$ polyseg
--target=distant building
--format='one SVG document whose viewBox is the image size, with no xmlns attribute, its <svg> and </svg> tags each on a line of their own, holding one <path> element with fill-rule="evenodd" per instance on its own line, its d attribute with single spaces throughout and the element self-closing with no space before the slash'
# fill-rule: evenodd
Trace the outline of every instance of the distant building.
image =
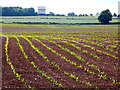
<svg viewBox="0 0 120 90">
<path fill-rule="evenodd" d="M 46 7 L 44 6 L 39 6 L 38 9 L 38 14 L 41 15 L 45 15 L 46 11 Z"/>
</svg>

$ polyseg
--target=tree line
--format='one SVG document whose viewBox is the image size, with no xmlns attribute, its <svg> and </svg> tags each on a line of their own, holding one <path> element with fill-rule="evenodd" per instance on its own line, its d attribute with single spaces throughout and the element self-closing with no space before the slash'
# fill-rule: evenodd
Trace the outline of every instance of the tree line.
<svg viewBox="0 0 120 90">
<path fill-rule="evenodd" d="M 35 8 L 28 8 L 16 7 L 0 7 L 1 8 L 2 8 L 2 16 L 33 16 L 37 15 L 37 14 L 34 9 Z"/>
<path fill-rule="evenodd" d="M 2 16 L 36 16 L 40 15 L 36 12 L 35 13 L 35 9 L 31 7 L 32 8 L 28 8 L 16 7 L 0 7 L 1 10 L 2 8 Z M 66 15 L 69 16 L 93 16 L 93 14 L 88 14 L 90 15 L 86 14 L 81 14 L 77 15 L 73 12 L 70 12 Z M 53 12 L 49 12 L 49 14 L 45 14 L 42 16 L 66 16 L 63 14 L 54 14 Z M 118 17 L 116 16 L 120 17 L 120 15 L 117 15 L 115 12 L 112 16 Z M 97 12 L 96 15 L 97 16 L 101 15 Z"/>
<path fill-rule="evenodd" d="M 41 14 L 38 14 L 37 11 L 36 13 L 34 8 L 29 8 L 15 7 L 0 7 L 0 10 L 2 10 L 2 16 L 37 16 Z M 40 15 L 47 16 L 66 16 L 63 14 L 55 14 L 52 12 L 48 13 L 50 14 L 42 14 Z"/>
</svg>

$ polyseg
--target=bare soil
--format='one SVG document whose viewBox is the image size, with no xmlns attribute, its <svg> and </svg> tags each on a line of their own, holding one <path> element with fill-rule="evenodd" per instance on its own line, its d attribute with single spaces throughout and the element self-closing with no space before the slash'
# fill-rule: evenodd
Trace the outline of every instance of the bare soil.
<svg viewBox="0 0 120 90">
<path fill-rule="evenodd" d="M 105 79 L 101 79 L 97 76 L 101 73 L 96 70 L 97 69 L 92 68 L 76 58 L 76 57 L 67 52 L 68 51 L 63 50 L 54 44 L 45 40 L 38 38 L 40 40 L 44 43 L 51 48 L 55 50 L 60 54 L 77 63 L 77 65 L 81 65 L 85 68 L 89 68 L 90 70 L 95 72 L 95 75 L 92 75 L 84 71 L 84 69 L 77 68 L 76 66 L 72 65 L 49 50 L 47 49 L 41 44 L 35 40 L 31 39 L 33 38 L 28 38 L 33 44 L 36 47 L 46 56 L 47 56 L 50 61 L 57 62 L 61 69 L 61 71 L 57 69 L 42 58 L 30 45 L 25 39 L 19 37 L 20 41 L 20 42 L 29 58 L 27 59 L 24 58 L 24 56 L 20 50 L 17 43 L 16 39 L 12 37 L 9 37 L 9 52 L 8 52 L 10 60 L 15 68 L 17 73 L 18 73 L 23 77 L 24 77 L 26 84 L 31 86 L 37 88 L 58 88 L 54 83 L 50 82 L 37 71 L 36 70 L 36 69 L 29 63 L 33 61 L 35 64 L 49 76 L 53 77 L 60 83 L 62 83 L 62 87 L 65 88 L 97 88 L 95 87 L 104 88 L 113 88 L 118 89 L 118 87 L 115 83 L 114 85 L 110 79 L 104 80 Z M 103 54 L 100 55 L 101 61 L 98 61 L 93 58 L 90 56 L 64 43 L 54 40 L 57 43 L 65 47 L 79 55 L 80 55 L 88 62 L 92 64 L 93 63 L 99 67 L 102 71 L 105 71 L 106 75 L 111 78 L 114 78 L 116 81 L 118 78 L 118 70 L 116 69 L 111 68 L 113 64 L 114 67 L 118 65 L 114 65 L 117 61 L 109 56 L 107 56 Z M 6 38 L 1 37 L 0 38 L 2 38 L 2 47 L 3 45 L 2 52 L 2 73 L 3 71 L 2 80 L 2 87 L 5 88 L 26 88 L 26 85 L 23 84 L 25 83 L 21 83 L 12 72 L 11 68 L 10 67 L 6 62 L 5 49 L 5 42 Z M 75 80 L 62 72 L 66 71 L 78 77 L 80 81 L 83 81 L 92 83 L 93 86 L 92 87 L 88 87 L 86 84 L 82 84 L 76 81 Z M 95 51 L 93 51 L 88 48 L 78 45 L 78 46 L 90 51 L 90 52 L 100 54 Z M 110 64 L 111 65 L 104 65 L 103 62 L 104 60 Z M 41 31 L 45 32 L 50 31 L 47 29 L 42 29 Z M 18 30 L 19 32 L 19 29 L 13 29 L 13 32 L 17 32 L 14 30 Z M 41 29 L 36 29 L 34 32 L 36 32 L 40 30 Z M 10 30 L 4 29 L 8 32 Z M 24 29 L 24 33 L 26 31 L 28 31 Z M 102 50 L 104 51 L 101 47 L 100 50 Z M 34 31 L 30 30 L 29 31 L 32 32 Z M 50 29 L 54 31 L 56 30 Z M 77 31 L 78 29 L 74 30 Z M 97 46 L 94 47 L 98 48 Z M 74 31 L 72 30 L 71 30 L 72 32 Z"/>
</svg>

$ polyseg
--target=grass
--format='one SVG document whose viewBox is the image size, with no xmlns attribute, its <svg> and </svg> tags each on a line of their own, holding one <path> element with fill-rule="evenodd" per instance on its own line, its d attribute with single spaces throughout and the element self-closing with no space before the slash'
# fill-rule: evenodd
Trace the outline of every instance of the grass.
<svg viewBox="0 0 120 90">
<path fill-rule="evenodd" d="M 32 24 L 21 24 L 23 25 L 19 24 L 2 24 L 2 27 L 5 28 L 43 28 L 50 29 L 48 28 L 53 29 L 84 29 L 82 28 L 89 29 L 118 29 L 118 25 L 46 25 Z"/>
</svg>

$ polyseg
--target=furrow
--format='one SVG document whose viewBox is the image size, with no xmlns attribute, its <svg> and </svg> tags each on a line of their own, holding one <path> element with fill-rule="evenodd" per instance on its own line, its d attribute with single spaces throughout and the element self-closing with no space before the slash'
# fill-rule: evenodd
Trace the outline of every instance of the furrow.
<svg viewBox="0 0 120 90">
<path fill-rule="evenodd" d="M 57 68 L 59 71 L 60 72 L 64 74 L 65 77 L 67 75 L 67 77 L 69 77 L 72 79 L 68 80 L 69 83 L 70 80 L 74 80 L 71 82 L 75 82 L 76 81 L 75 76 L 74 74 L 69 72 L 67 71 L 62 70 L 65 68 L 62 68 L 59 66 L 61 68 L 59 69 Z M 77 79 L 78 84 L 76 82 L 76 85 L 78 85 L 77 87 L 81 84 L 81 85 L 90 86 L 91 86 L 90 82 L 84 81 L 79 80 L 80 78 L 81 80 L 80 76 L 78 80 L 78 78 Z M 53 62 L 53 60 L 51 60 L 51 57 L 49 60 L 49 56 L 48 56 L 44 54 L 44 56 L 48 59 L 46 60 L 50 63 Z M 39 49 L 44 47 L 41 47 L 42 46 L 36 43 L 35 46 L 36 47 L 37 47 L 40 46 L 40 48 L 36 51 L 38 51 L 38 50 L 42 52 L 42 51 Z M 58 63 L 59 62 L 54 61 L 56 64 L 59 65 Z M 66 74 L 64 73 L 67 72 L 69 73 L 69 75 Z M 73 79 L 70 75 L 74 75 Z M 56 57 L 57 56 L 53 57 L 56 58 Z M 56 66 L 54 65 L 53 65 L 54 67 Z M 49 53 L 48 51 L 47 53 Z M 33 41 L 32 40 L 32 42 L 33 42 Z M 37 45 L 38 46 L 36 46 L 36 45 Z M 44 52 L 45 54 L 45 51 Z M 52 55 L 52 54 L 51 53 L 51 55 Z M 69 68 L 68 67 L 68 69 L 69 69 Z M 65 82 L 64 81 L 64 83 L 65 83 Z M 73 85 L 74 85 L 74 84 L 73 83 Z"/>
<path fill-rule="evenodd" d="M 87 63 L 85 59 L 84 59 L 80 56 L 76 54 L 68 49 L 63 47 L 62 45 L 58 44 L 51 40 L 45 39 L 46 40 L 50 42 L 55 44 L 55 45 L 68 52 L 72 55 L 74 56 L 79 60 L 85 63 Z M 114 84 L 114 79 L 107 76 L 105 72 L 100 70 L 97 66 L 93 64 L 91 64 L 95 66 L 93 67 L 94 66 L 89 66 L 95 69 L 100 73 L 103 75 L 98 75 L 99 78 L 100 76 L 100 78 L 105 80 L 108 79 L 112 80 Z M 117 82 L 116 84 L 118 84 Z"/>
<path fill-rule="evenodd" d="M 77 45 L 75 43 L 63 39 L 63 40 L 59 40 L 59 42 L 63 42 L 63 44 L 66 43 L 67 45 L 70 45 L 70 46 L 66 46 L 66 47 L 68 47 L 68 48 L 71 47 L 70 49 L 72 49 L 72 51 L 75 51 L 77 53 L 81 55 L 84 55 L 84 58 L 86 58 L 87 59 L 87 57 L 92 57 L 88 59 L 91 59 L 91 61 L 96 62 L 98 63 L 98 60 L 100 62 L 99 64 L 101 65 L 102 64 L 102 66 L 104 65 L 104 66 L 109 66 L 110 68 L 115 69 L 115 67 L 118 65 L 118 62 L 116 60 L 113 61 L 113 59 L 111 63 L 107 63 L 108 61 L 105 61 L 104 59 L 102 59 L 103 56 L 101 57 L 101 56 L 97 55 L 97 52 L 94 51 L 86 48 L 84 49 L 83 46 L 77 46 L 78 44 Z M 111 61 L 110 59 L 106 59 Z M 57 39 L 54 40 L 58 41 Z M 113 67 L 110 66 L 112 65 Z M 65 45 L 64 46 L 65 46 Z M 85 55 L 84 54 L 85 54 Z M 101 66 L 100 66 L 101 67 Z M 107 68 L 108 68 L 108 67 Z"/>
<path fill-rule="evenodd" d="M 30 85 L 26 85 L 28 84 L 26 83 L 24 78 L 18 73 L 17 73 L 16 69 L 11 61 L 11 57 L 10 59 L 9 54 L 10 50 L 8 49 L 11 49 L 7 47 L 9 47 L 9 38 L 7 36 L 6 38 L 5 50 L 6 56 L 6 61 L 8 65 L 9 65 L 12 70 L 13 73 L 20 82 L 24 83 L 27 88 L 32 88 L 33 89 Z"/>
<path fill-rule="evenodd" d="M 54 84 L 56 87 L 62 87 L 62 84 L 61 83 L 58 83 L 58 81 L 53 78 L 53 77 L 46 74 L 43 70 L 41 70 L 41 68 L 38 65 L 36 65 L 36 63 L 33 60 L 29 60 L 29 59 L 32 59 L 27 55 L 26 52 L 24 51 L 24 49 L 21 43 L 20 43 L 20 40 L 17 37 L 15 37 L 17 39 L 18 42 L 18 45 L 21 51 L 23 53 L 24 57 L 32 66 L 36 70 L 37 76 L 39 76 L 39 72 L 43 78 L 43 77 L 48 80 L 49 82 L 54 83 Z M 42 82 L 40 81 L 40 82 L 38 82 L 39 78 L 35 78 L 37 80 L 37 82 L 41 84 Z M 43 82 L 45 84 L 45 82 Z M 52 84 L 51 87 L 52 87 Z M 30 44 L 31 45 L 31 44 Z M 22 47 L 22 48 L 21 48 Z M 43 54 L 42 54 L 43 55 Z M 37 72 L 38 72 L 38 73 Z M 46 82 L 47 83 L 47 82 Z M 37 88 L 37 87 L 36 87 Z"/>
<path fill-rule="evenodd" d="M 53 52 L 54 54 L 55 52 L 57 56 L 63 57 L 63 56 L 54 50 L 52 48 L 51 50 L 49 46 L 48 48 L 45 44 L 43 45 L 47 47 L 45 48 L 47 48 Z M 101 71 L 101 75 L 98 75 L 99 78 L 103 79 L 107 78 L 106 77 L 106 75 L 102 75 L 103 72 L 104 73 L 103 71 L 102 73 Z M 85 72 L 88 72 L 86 73 L 90 72 L 88 68 L 84 68 Z M 81 65 L 76 67 L 80 68 L 83 68 Z M 68 60 L 65 56 L 63 59 L 67 59 L 67 62 L 69 60 L 69 58 Z M 77 65 L 75 64 L 73 63 L 73 65 Z M 37 41 L 41 42 L 38 40 L 37 40 Z M 102 78 L 102 77 L 103 77 L 104 78 Z"/>
</svg>

